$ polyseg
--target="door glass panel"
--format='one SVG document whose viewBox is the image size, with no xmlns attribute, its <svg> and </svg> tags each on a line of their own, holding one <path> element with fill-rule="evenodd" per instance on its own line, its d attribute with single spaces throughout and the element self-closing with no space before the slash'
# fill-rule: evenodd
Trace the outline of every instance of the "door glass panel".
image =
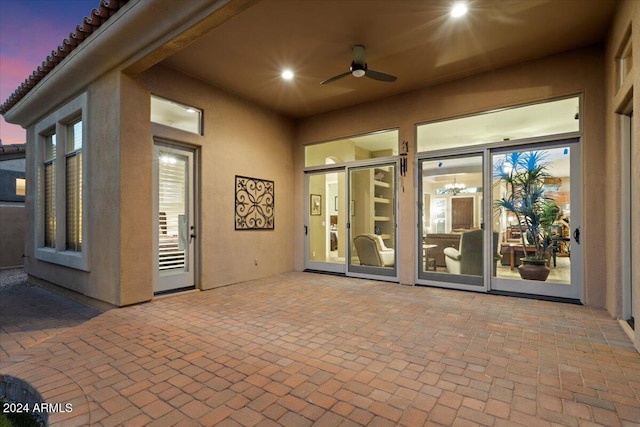
<svg viewBox="0 0 640 427">
<path fill-rule="evenodd" d="M 567 286 L 571 284 L 571 191 L 572 185 L 570 163 L 571 148 L 567 145 L 540 150 L 512 151 L 493 155 L 493 230 L 499 233 L 498 251 L 501 256 L 493 274 L 497 279 L 510 279 L 512 288 L 507 287 L 501 289 L 533 293 L 549 293 L 538 286 L 538 283 L 553 283 Z M 519 273 L 522 257 L 542 256 L 550 271 L 547 279 L 539 282 L 524 283 Z M 520 179 L 531 174 L 535 167 L 542 169 L 537 169 L 541 176 L 524 196 L 521 192 Z M 537 190 L 541 196 L 535 200 L 531 197 Z M 536 213 L 534 215 L 524 215 L 524 211 Z"/>
<path fill-rule="evenodd" d="M 396 218 L 395 213 L 395 190 L 396 186 L 395 177 L 395 164 L 383 165 L 350 169 L 349 175 L 350 215 L 350 271 L 356 272 L 394 276 L 396 271 L 395 242 L 396 238 L 395 231 Z"/>
<path fill-rule="evenodd" d="M 420 161 L 420 181 L 419 185 L 422 203 L 420 227 L 422 232 L 418 250 L 419 264 L 419 277 L 429 279 L 468 285 L 483 285 L 484 259 L 484 237 L 482 208 L 483 194 L 483 163 L 481 155 L 470 156 Z"/>
<path fill-rule="evenodd" d="M 309 198 L 308 229 L 307 233 L 308 245 L 307 268 L 322 269 L 328 268 L 313 263 L 345 264 L 346 254 L 346 227 L 345 214 L 346 210 L 345 183 L 345 171 L 335 171 L 308 175 L 307 181 Z"/>
<path fill-rule="evenodd" d="M 188 267 L 187 256 L 187 249 L 189 245 L 188 197 L 187 188 L 188 157 L 171 152 L 161 152 L 158 165 L 159 179 L 158 205 L 159 209 L 159 229 L 158 266 L 161 274 L 187 271 Z"/>
</svg>

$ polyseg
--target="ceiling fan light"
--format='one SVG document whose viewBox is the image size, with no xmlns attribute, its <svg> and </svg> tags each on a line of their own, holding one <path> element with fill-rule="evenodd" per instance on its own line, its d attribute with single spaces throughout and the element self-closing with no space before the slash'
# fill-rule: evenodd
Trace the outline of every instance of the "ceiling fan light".
<svg viewBox="0 0 640 427">
<path fill-rule="evenodd" d="M 361 69 L 356 69 L 352 70 L 352 75 L 355 77 L 361 77 L 365 75 L 365 70 Z"/>
</svg>

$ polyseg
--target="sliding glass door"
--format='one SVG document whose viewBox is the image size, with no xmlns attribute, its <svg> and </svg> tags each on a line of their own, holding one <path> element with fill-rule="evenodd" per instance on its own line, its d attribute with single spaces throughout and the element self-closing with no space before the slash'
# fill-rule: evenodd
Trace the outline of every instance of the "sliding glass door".
<svg viewBox="0 0 640 427">
<path fill-rule="evenodd" d="M 417 253 L 419 283 L 460 289 L 528 294 L 577 300 L 581 299 L 582 267 L 582 250 L 580 188 L 580 147 L 577 138 L 563 141 L 483 150 L 476 153 L 427 157 L 418 160 L 419 234 Z M 527 168 L 541 175 L 538 184 L 531 190 L 539 193 L 540 215 L 536 223 L 529 220 L 521 213 L 529 202 L 512 184 L 503 179 Z M 523 278 L 521 274 L 521 259 L 538 255 L 549 270 L 548 278 L 542 280 Z M 510 210 L 506 202 L 512 203 L 514 209 Z"/>
<path fill-rule="evenodd" d="M 397 277 L 396 240 L 396 163 L 383 163 L 378 165 L 348 168 L 349 224 L 348 272 L 353 275 Z"/>
<path fill-rule="evenodd" d="M 306 239 L 306 246 L 305 269 L 314 270 L 345 273 L 347 228 L 346 213 L 347 208 L 346 197 L 345 170 L 335 170 L 306 174 L 307 202 L 307 223 L 305 227 Z"/>
<path fill-rule="evenodd" d="M 483 196 L 484 192 L 483 177 L 483 153 L 462 156 L 429 158 L 418 161 L 420 206 L 419 225 L 420 229 L 417 249 L 418 261 L 418 277 L 447 287 L 477 289 L 485 289 L 484 274 L 487 264 L 487 258 L 494 260 L 487 250 L 486 235 L 483 225 Z"/>
<path fill-rule="evenodd" d="M 525 147 L 494 151 L 491 156 L 493 184 L 492 198 L 493 202 L 492 228 L 500 237 L 497 252 L 500 258 L 491 279 L 491 290 L 550 296 L 561 298 L 577 299 L 581 298 L 582 256 L 580 247 L 583 243 L 581 230 L 580 187 L 581 189 L 579 143 L 567 141 L 538 147 Z M 537 207 L 518 192 L 518 182 L 514 184 L 507 177 L 515 177 L 512 181 L 532 172 L 541 175 L 540 185 L 531 189 L 528 194 L 538 191 L 540 195 Z M 549 276 L 541 281 L 521 277 L 523 259 L 534 256 L 543 257 Z M 528 210 L 537 211 L 537 220 L 532 222 L 530 216 L 526 217 L 520 213 Z M 506 208 L 505 201 L 515 204 L 515 210 Z"/>
<path fill-rule="evenodd" d="M 305 177 L 307 190 L 305 236 L 305 269 L 341 273 L 362 277 L 379 277 L 385 279 L 397 277 L 396 242 L 396 164 L 387 162 L 373 165 L 358 166 L 313 172 L 308 172 Z"/>
</svg>

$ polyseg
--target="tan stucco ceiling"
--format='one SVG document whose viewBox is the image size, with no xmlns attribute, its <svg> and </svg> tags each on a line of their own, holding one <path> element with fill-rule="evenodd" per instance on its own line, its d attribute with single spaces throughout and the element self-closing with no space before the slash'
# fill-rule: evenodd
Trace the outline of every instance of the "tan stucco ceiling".
<svg viewBox="0 0 640 427">
<path fill-rule="evenodd" d="M 448 16 L 452 1 L 434 0 L 263 0 L 232 18 L 164 61 L 165 65 L 293 117 L 303 117 L 382 98 L 434 84 L 600 42 L 605 35 L 615 6 L 615 0 L 468 0 L 469 13 L 458 21 Z M 398 76 L 396 83 L 384 83 L 365 78 L 347 77 L 328 85 L 320 85 L 321 81 L 348 70 L 351 60 L 351 49 L 354 44 L 365 44 L 369 68 Z M 287 82 L 280 78 L 281 69 L 289 67 L 297 74 L 293 81 Z"/>
</svg>

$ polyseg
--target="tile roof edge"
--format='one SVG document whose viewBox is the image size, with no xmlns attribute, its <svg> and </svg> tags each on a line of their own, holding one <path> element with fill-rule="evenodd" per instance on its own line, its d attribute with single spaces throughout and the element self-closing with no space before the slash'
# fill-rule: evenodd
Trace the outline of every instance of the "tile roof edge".
<svg viewBox="0 0 640 427">
<path fill-rule="evenodd" d="M 75 49 L 112 16 L 122 8 L 130 0 L 100 0 L 99 8 L 92 10 L 90 16 L 84 18 L 81 24 L 76 26 L 76 30 L 69 34 L 68 38 L 64 39 L 57 49 L 52 51 L 42 63 L 32 73 L 0 106 L 0 114 L 3 115 L 10 110 L 21 100 L 46 76 Z"/>
<path fill-rule="evenodd" d="M 0 144 L 0 154 L 4 153 L 8 153 L 23 152 L 26 150 L 26 144 Z"/>
</svg>

